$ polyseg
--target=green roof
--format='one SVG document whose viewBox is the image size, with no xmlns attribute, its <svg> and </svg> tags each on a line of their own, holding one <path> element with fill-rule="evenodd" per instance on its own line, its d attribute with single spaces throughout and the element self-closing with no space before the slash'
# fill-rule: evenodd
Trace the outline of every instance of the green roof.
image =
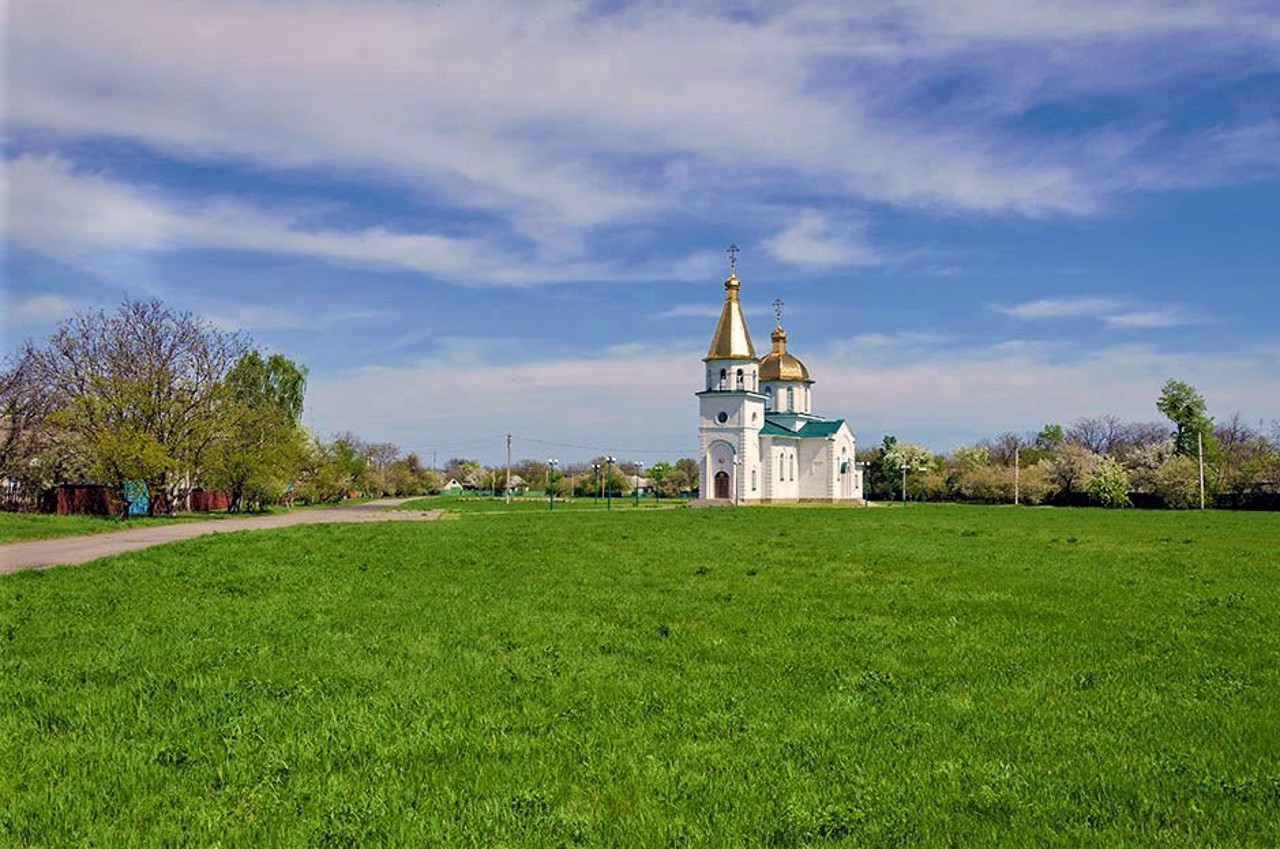
<svg viewBox="0 0 1280 849">
<path fill-rule="evenodd" d="M 760 433 L 764 436 L 783 436 L 797 438 L 823 438 L 828 437 L 835 433 L 844 423 L 843 419 L 828 421 L 806 421 L 799 430 L 794 431 L 767 418 L 765 424 Z"/>
</svg>

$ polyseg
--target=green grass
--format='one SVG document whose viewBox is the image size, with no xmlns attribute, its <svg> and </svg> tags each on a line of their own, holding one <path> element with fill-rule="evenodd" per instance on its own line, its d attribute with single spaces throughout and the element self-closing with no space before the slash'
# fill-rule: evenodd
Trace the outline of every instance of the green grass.
<svg viewBox="0 0 1280 849">
<path fill-rule="evenodd" d="M 1280 515 L 939 507 L 464 513 L 454 522 L 314 526 L 204 538 L 78 566 L 0 579 L 0 838 L 13 845 L 831 846 L 1278 846 L 1280 829 Z"/>
<path fill-rule="evenodd" d="M 197 519 L 193 516 L 172 518 L 168 517 L 151 518 L 137 517 L 126 520 L 119 517 L 80 516 L 76 515 L 66 516 L 39 514 L 24 514 L 0 512 L 0 543 L 104 533 L 140 527 L 169 524 L 179 521 L 192 521 Z"/>
<path fill-rule="evenodd" d="M 610 500 L 602 498 L 580 497 L 564 498 L 557 496 L 553 506 L 545 495 L 540 496 L 534 495 L 513 497 L 509 502 L 501 496 L 469 495 L 445 495 L 415 499 L 394 507 L 385 508 L 391 510 L 421 510 L 440 509 L 450 512 L 477 514 L 571 512 L 603 512 L 682 508 L 688 506 L 688 500 L 681 498 L 641 498 L 638 502 L 631 496 L 617 496 Z"/>
</svg>

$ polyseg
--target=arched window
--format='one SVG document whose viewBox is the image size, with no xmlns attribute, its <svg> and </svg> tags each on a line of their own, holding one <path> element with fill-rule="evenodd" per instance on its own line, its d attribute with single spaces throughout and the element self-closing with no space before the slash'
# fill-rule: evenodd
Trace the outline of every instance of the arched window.
<svg viewBox="0 0 1280 849">
<path fill-rule="evenodd" d="M 738 390 L 744 388 L 744 374 L 743 369 L 739 368 L 736 373 L 736 382 Z"/>
<path fill-rule="evenodd" d="M 787 393 L 787 411 L 795 412 L 794 392 L 794 388 L 788 386 Z"/>
<path fill-rule="evenodd" d="M 791 475 L 790 479 L 793 481 L 795 480 L 796 470 L 796 456 L 792 453 L 791 460 L 791 466 L 790 464 Z"/>
<path fill-rule="evenodd" d="M 723 390 L 726 388 L 727 370 L 725 369 L 721 369 L 719 379 L 719 389 Z"/>
<path fill-rule="evenodd" d="M 751 475 L 751 487 L 752 491 L 756 491 L 758 489 L 757 474 L 757 470 L 753 468 Z"/>
<path fill-rule="evenodd" d="M 772 410 L 774 399 L 773 390 L 771 387 L 766 390 L 766 395 L 765 404 L 766 410 Z"/>
</svg>

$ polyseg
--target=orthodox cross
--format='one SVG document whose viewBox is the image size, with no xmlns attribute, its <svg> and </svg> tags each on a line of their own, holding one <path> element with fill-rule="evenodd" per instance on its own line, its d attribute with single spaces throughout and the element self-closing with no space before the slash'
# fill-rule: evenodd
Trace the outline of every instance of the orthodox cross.
<svg viewBox="0 0 1280 849">
<path fill-rule="evenodd" d="M 772 302 L 778 326 L 781 326 L 781 319 L 784 303 L 781 299 L 776 299 Z"/>
<path fill-rule="evenodd" d="M 735 243 L 731 243 L 726 252 L 729 254 L 730 260 L 730 273 L 732 276 L 735 272 L 736 266 L 736 259 L 739 249 Z"/>
</svg>

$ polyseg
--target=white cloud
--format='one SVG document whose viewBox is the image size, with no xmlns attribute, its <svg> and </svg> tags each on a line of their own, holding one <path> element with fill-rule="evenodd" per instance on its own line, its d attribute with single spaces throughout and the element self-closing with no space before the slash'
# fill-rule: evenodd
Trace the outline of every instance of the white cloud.
<svg viewBox="0 0 1280 849">
<path fill-rule="evenodd" d="M 696 451 L 695 392 L 702 378 L 699 350 L 661 354 L 625 345 L 599 359 L 520 362 L 497 353 L 486 340 L 477 340 L 485 359 L 446 354 L 397 368 L 365 368 L 313 380 L 308 396 L 311 420 L 321 434 L 349 428 L 370 439 L 391 439 L 407 449 L 453 451 L 442 446 L 471 446 L 457 451 L 493 462 L 500 460 L 503 433 L 559 443 L 563 460 L 584 459 L 597 452 L 630 449 L 637 457 L 691 455 Z M 999 348 L 943 349 L 912 359 L 868 361 L 854 351 L 805 358 L 815 379 L 814 408 L 824 415 L 847 418 L 863 444 L 887 432 L 943 450 L 1008 430 L 1020 431 L 1108 411 L 1133 422 L 1159 419 L 1154 406 L 1162 383 L 1172 375 L 1188 381 L 1202 391 L 1216 416 L 1241 411 L 1247 420 L 1277 418 L 1273 399 L 1280 398 L 1280 379 L 1269 366 L 1273 352 L 1196 357 L 1135 345 L 1114 346 L 1066 360 L 1052 347 L 1007 345 Z"/>
<path fill-rule="evenodd" d="M 1171 5 L 1153 0 L 960 4 L 935 0 L 878 4 L 800 3 L 739 15 L 734 7 L 635 4 L 603 13 L 583 2 L 427 4 L 220 0 L 52 0 L 17 5 L 11 13 L 9 124 L 44 137 L 128 139 L 175 156 L 377 177 L 446 207 L 485 210 L 542 244 L 571 245 L 585 227 L 724 214 L 768 190 L 817 193 L 833 199 L 1026 214 L 1097 211 L 1116 191 L 1184 184 L 1186 170 L 1144 161 L 1146 129 L 1112 131 L 1108 142 L 1084 133 L 1053 144 L 1012 131 L 1005 118 L 1076 93 L 1130 89 L 1222 60 L 1275 68 L 1280 18 L 1264 5 L 1206 0 Z M 1196 153 L 1227 150 L 1235 179 L 1247 179 L 1250 162 L 1275 160 L 1263 129 L 1227 127 L 1200 140 Z M 780 255 L 843 262 L 839 238 L 820 227 L 774 220 Z M 918 100 L 959 78 L 972 81 L 932 109 L 920 110 Z M 441 249 L 416 243 L 383 246 L 410 255 Z"/>
<path fill-rule="evenodd" d="M 766 249 L 775 257 L 784 262 L 801 265 L 826 266 L 871 265 L 883 261 L 865 244 L 865 221 L 837 224 L 829 221 L 827 217 L 814 210 L 804 210 L 791 225 L 765 242 Z"/>
<path fill-rule="evenodd" d="M 1168 308 L 1166 309 L 1144 310 L 1119 313 L 1105 316 L 1104 321 L 1110 326 L 1118 328 L 1153 328 L 1182 326 L 1203 323 L 1206 319 L 1201 316 L 1194 315 L 1182 308 Z"/>
<path fill-rule="evenodd" d="M 1115 298 L 1082 297 L 1078 298 L 1060 298 L 1038 299 L 1009 306 L 993 306 L 996 311 L 1016 318 L 1032 320 L 1066 318 L 1098 318 L 1109 327 L 1119 329 L 1139 329 L 1181 326 L 1203 323 L 1208 319 L 1204 316 L 1196 314 L 1181 306 L 1154 308 L 1135 308 L 1131 301 Z"/>
<path fill-rule="evenodd" d="M 82 171 L 58 155 L 23 155 L 6 162 L 4 191 L 12 207 L 23 212 L 7 219 L 8 237 L 21 246 L 64 260 L 98 264 L 103 256 L 198 248 L 299 255 L 331 262 L 393 267 L 467 285 L 581 281 L 680 280 L 705 278 L 709 252 L 619 267 L 582 257 L 540 253 L 531 257 L 504 241 L 485 237 L 465 238 L 426 232 L 395 232 L 382 227 L 347 229 L 322 224 L 326 209 L 260 207 L 231 198 L 175 197 L 157 187 L 126 184 L 106 174 Z M 281 327 L 279 316 L 265 320 Z"/>
<path fill-rule="evenodd" d="M 55 293 L 43 293 L 9 304 L 9 322 L 16 326 L 57 322 L 69 317 L 84 305 Z"/>
<path fill-rule="evenodd" d="M 1082 298 L 1063 298 L 1037 299 L 1006 307 L 995 307 L 997 311 L 1016 318 L 1029 319 L 1084 317 L 1100 316 L 1123 306 L 1124 302 L 1116 299 L 1106 298 L 1086 297 Z"/>
</svg>

